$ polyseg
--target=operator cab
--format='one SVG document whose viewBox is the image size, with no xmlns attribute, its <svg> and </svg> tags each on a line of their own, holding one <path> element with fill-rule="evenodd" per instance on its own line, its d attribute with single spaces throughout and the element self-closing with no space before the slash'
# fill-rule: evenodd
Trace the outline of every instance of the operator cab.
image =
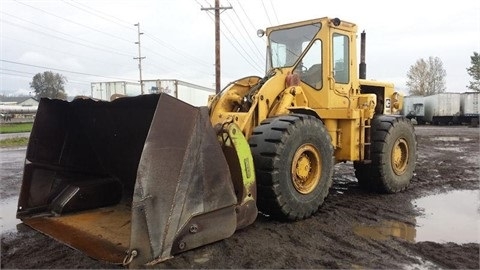
<svg viewBox="0 0 480 270">
<path fill-rule="evenodd" d="M 268 38 L 267 65 L 267 70 L 278 69 L 290 69 L 294 73 L 298 74 L 302 82 L 316 90 L 320 90 L 328 83 L 324 80 L 331 74 L 336 84 L 348 84 L 350 81 L 350 71 L 349 62 L 350 56 L 349 39 L 348 35 L 335 31 L 330 36 L 330 31 L 322 31 L 322 21 L 314 20 L 300 24 L 294 24 L 290 27 L 273 28 L 269 33 Z M 328 43 L 331 38 L 332 42 L 332 59 L 328 59 L 328 54 L 323 52 L 328 48 Z M 340 19 L 334 19 L 330 21 L 335 27 L 340 25 Z M 330 60 L 332 64 L 326 65 Z"/>
</svg>

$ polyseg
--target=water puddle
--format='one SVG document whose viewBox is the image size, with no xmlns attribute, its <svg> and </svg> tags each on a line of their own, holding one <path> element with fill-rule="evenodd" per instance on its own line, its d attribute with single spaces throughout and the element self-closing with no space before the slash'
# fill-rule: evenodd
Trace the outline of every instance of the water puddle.
<svg viewBox="0 0 480 270">
<path fill-rule="evenodd" d="M 455 152 L 459 153 L 464 152 L 464 150 L 459 148 L 445 147 L 433 147 L 437 150 L 444 151 Z"/>
<path fill-rule="evenodd" d="M 439 141 L 450 142 L 467 141 L 471 141 L 472 139 L 462 137 L 452 136 L 448 136 L 446 137 L 433 137 L 429 139 L 432 141 Z"/>
<path fill-rule="evenodd" d="M 1 231 L 3 232 L 10 231 L 15 229 L 17 224 L 21 223 L 20 219 L 16 219 L 16 214 L 18 199 L 17 197 L 13 197 L 8 199 L 0 201 L 0 223 Z"/>
<path fill-rule="evenodd" d="M 400 238 L 406 240 L 410 242 L 414 242 L 416 235 L 416 231 L 414 226 L 402 222 L 392 221 L 382 221 L 378 225 L 370 226 L 356 226 L 354 229 L 354 233 L 362 237 L 381 241 L 386 240 L 392 237 Z"/>
<path fill-rule="evenodd" d="M 480 219 L 479 206 L 479 198 L 480 194 L 478 190 L 459 190 L 446 193 L 424 197 L 413 201 L 413 205 L 423 212 L 422 216 L 417 217 L 416 227 L 417 235 L 416 242 L 426 241 L 430 241 L 442 243 L 449 242 L 454 242 L 458 244 L 469 243 L 480 243 L 479 234 Z"/>
<path fill-rule="evenodd" d="M 430 241 L 440 243 L 453 242 L 458 244 L 471 243 L 480 243 L 480 207 L 479 200 L 480 192 L 477 190 L 458 190 L 446 193 L 423 197 L 413 201 L 414 207 L 421 211 L 422 215 L 415 218 L 412 222 L 415 226 L 401 222 L 389 220 L 380 222 L 374 226 L 359 225 L 353 228 L 354 233 L 362 237 L 381 241 L 386 240 L 392 237 L 400 238 L 410 242 L 415 242 Z"/>
</svg>

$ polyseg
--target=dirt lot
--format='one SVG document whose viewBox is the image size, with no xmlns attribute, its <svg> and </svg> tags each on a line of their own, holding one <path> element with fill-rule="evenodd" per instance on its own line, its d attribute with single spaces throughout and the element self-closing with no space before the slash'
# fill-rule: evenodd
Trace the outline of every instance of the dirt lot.
<svg viewBox="0 0 480 270">
<path fill-rule="evenodd" d="M 338 164 L 335 171 L 334 184 L 325 203 L 314 217 L 300 222 L 279 222 L 260 215 L 254 224 L 234 234 L 231 238 L 184 253 L 156 267 L 161 268 L 368 268 L 434 269 L 443 268 L 479 269 L 479 209 L 478 200 L 480 164 L 479 129 L 466 127 L 449 127 L 417 126 L 418 158 L 416 173 L 409 188 L 402 193 L 391 195 L 373 194 L 359 189 L 351 164 Z M 120 266 L 98 262 L 23 225 L 19 224 L 2 230 L 1 247 L 1 268 L 120 268 Z M 20 185 L 25 149 L 1 149 L 1 192 L 2 222 L 6 224 L 14 222 L 13 218 Z M 458 223 L 451 225 L 442 220 L 437 222 L 430 206 L 425 206 L 423 198 L 433 198 L 433 206 L 441 204 L 461 206 L 460 201 L 466 198 L 465 194 L 474 195 L 465 205 L 474 207 L 473 214 L 445 217 Z M 449 201 L 442 195 L 457 194 L 457 199 Z M 438 232 L 440 236 L 425 236 L 423 231 Z M 464 235 L 464 240 L 454 240 L 459 235 Z M 433 221 L 434 226 L 429 226 L 427 221 Z M 466 227 L 474 228 L 469 232 Z"/>
</svg>

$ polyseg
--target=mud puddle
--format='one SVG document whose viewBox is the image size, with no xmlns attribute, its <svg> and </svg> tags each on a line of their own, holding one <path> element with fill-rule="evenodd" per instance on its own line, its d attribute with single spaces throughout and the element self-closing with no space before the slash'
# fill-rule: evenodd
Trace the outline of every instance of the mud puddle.
<svg viewBox="0 0 480 270">
<path fill-rule="evenodd" d="M 412 222 L 408 223 L 391 220 L 384 220 L 373 226 L 359 225 L 354 227 L 353 232 L 362 237 L 377 240 L 386 240 L 392 237 L 400 238 L 413 243 L 427 241 L 439 243 L 445 243 L 452 242 L 457 244 L 474 243 L 480 243 L 480 212 L 479 198 L 480 194 L 479 190 L 456 190 L 450 192 L 423 197 L 412 201 L 413 206 L 420 211 L 421 215 L 416 217 L 412 217 Z"/>
<path fill-rule="evenodd" d="M 4 232 L 11 231 L 15 229 L 17 224 L 21 223 L 20 219 L 16 219 L 16 208 L 18 203 L 18 199 L 17 197 L 13 197 L 5 200 L 0 201 L 0 224 L 2 233 Z"/>
<path fill-rule="evenodd" d="M 423 197 L 416 200 L 412 203 L 424 214 L 416 218 L 416 242 L 427 241 L 442 243 L 453 242 L 458 244 L 471 243 L 480 243 L 479 234 L 480 217 L 479 208 L 479 190 L 457 190 L 446 193 Z"/>
</svg>

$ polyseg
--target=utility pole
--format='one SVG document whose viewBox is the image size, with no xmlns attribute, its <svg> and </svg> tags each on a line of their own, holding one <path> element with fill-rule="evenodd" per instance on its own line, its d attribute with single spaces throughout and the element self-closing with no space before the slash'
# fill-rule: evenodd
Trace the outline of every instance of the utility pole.
<svg viewBox="0 0 480 270">
<path fill-rule="evenodd" d="M 220 7 L 219 0 L 215 0 L 215 7 L 213 8 L 203 8 L 202 6 L 201 10 L 206 11 L 214 10 L 215 18 L 215 87 L 217 95 L 220 91 L 221 81 L 221 74 L 220 53 L 220 12 L 221 10 L 232 9 L 232 7 Z"/>
<path fill-rule="evenodd" d="M 134 57 L 133 59 L 138 60 L 139 64 L 138 63 L 140 79 L 141 93 L 143 96 L 144 92 L 144 88 L 142 76 L 142 59 L 145 59 L 145 57 L 142 57 L 141 54 L 141 47 L 140 36 L 144 33 L 140 32 L 140 23 L 136 23 L 138 24 L 134 24 L 134 26 L 137 26 L 138 37 L 138 41 L 134 43 L 137 44 L 138 44 L 138 57 Z"/>
</svg>

